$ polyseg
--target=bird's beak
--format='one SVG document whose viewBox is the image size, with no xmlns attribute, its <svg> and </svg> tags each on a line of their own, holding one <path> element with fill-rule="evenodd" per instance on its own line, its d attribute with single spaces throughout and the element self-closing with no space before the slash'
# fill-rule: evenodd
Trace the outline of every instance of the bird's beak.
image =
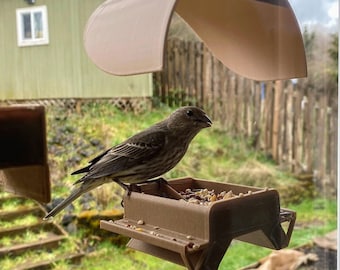
<svg viewBox="0 0 340 270">
<path fill-rule="evenodd" d="M 206 115 L 205 115 L 201 118 L 196 120 L 199 122 L 203 125 L 204 129 L 206 127 L 210 127 L 212 126 L 212 122 L 210 118 Z"/>
<path fill-rule="evenodd" d="M 210 118 L 206 115 L 205 114 L 206 119 L 207 127 L 211 127 L 212 126 L 212 122 Z"/>
</svg>

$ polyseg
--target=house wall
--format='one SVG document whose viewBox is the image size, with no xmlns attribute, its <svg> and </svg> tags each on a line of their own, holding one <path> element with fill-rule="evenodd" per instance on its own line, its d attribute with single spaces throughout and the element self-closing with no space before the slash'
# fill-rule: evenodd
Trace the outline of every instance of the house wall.
<svg viewBox="0 0 340 270">
<path fill-rule="evenodd" d="M 30 6 L 23 0 L 0 0 L 0 100 L 9 99 L 63 98 L 72 98 L 127 97 L 152 96 L 152 86 L 151 75 L 148 74 L 122 77 L 110 75 L 98 69 L 86 55 L 83 44 L 83 34 L 86 22 L 93 11 L 104 0 L 36 0 L 35 6 L 46 5 L 48 14 L 49 36 L 49 45 L 18 47 L 17 42 L 16 9 Z"/>
</svg>

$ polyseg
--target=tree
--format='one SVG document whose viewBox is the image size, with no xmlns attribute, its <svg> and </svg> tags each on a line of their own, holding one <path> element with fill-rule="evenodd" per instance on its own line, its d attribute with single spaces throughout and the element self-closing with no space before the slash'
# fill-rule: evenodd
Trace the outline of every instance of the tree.
<svg viewBox="0 0 340 270">
<path fill-rule="evenodd" d="M 303 35 L 303 39 L 305 50 L 307 60 L 312 60 L 313 58 L 314 51 L 315 47 L 315 32 L 309 32 L 307 28 L 308 27 L 304 27 Z"/>
<path fill-rule="evenodd" d="M 331 37 L 330 48 L 328 49 L 328 53 L 331 60 L 330 73 L 332 79 L 336 84 L 338 81 L 338 33 L 334 33 L 336 34 L 332 34 Z"/>
<path fill-rule="evenodd" d="M 305 27 L 303 33 L 302 33 L 306 56 L 308 72 L 308 78 L 300 80 L 299 81 L 303 88 L 310 88 L 315 91 L 332 93 L 337 92 L 338 60 L 338 34 L 330 34 L 328 29 L 320 25 L 318 26 L 313 26 L 312 29 Z"/>
</svg>

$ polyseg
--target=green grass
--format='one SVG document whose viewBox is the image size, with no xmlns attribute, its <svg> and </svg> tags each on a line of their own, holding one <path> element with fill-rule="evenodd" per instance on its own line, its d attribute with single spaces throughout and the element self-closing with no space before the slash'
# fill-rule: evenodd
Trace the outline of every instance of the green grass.
<svg viewBox="0 0 340 270">
<path fill-rule="evenodd" d="M 0 211 L 10 211 L 27 208 L 31 207 L 34 205 L 33 201 L 28 200 L 20 198 L 10 198 L 3 202 L 0 207 Z"/>
<path fill-rule="evenodd" d="M 8 246 L 18 244 L 23 244 L 32 242 L 44 239 L 48 237 L 48 232 L 41 230 L 38 232 L 33 232 L 28 230 L 20 234 L 14 236 L 9 236 L 1 237 L 0 240 L 0 247 L 3 246 Z"/>
<path fill-rule="evenodd" d="M 0 220 L 0 228 L 4 229 L 13 227 L 17 226 L 28 225 L 26 226 L 31 225 L 37 223 L 39 220 L 39 218 L 33 215 L 24 215 L 26 216 L 21 216 L 13 220 L 8 221 L 4 220 Z"/>
<path fill-rule="evenodd" d="M 89 256 L 84 258 L 82 261 L 81 268 L 86 269 L 100 270 L 103 269 L 118 270 L 122 269 L 137 270 L 144 269 L 149 270 L 154 269 L 165 270 L 169 270 L 184 269 L 184 268 L 171 263 L 167 262 L 146 254 L 140 252 L 136 252 L 129 249 L 123 248 L 114 247 L 111 242 L 105 241 L 97 246 L 97 250 Z"/>
<path fill-rule="evenodd" d="M 179 165 L 174 169 L 165 175 L 168 179 L 188 176 L 225 182 L 238 183 L 260 187 L 274 187 L 280 191 L 282 207 L 289 208 L 297 212 L 297 220 L 290 247 L 295 247 L 309 242 L 315 237 L 326 233 L 336 228 L 336 200 L 321 198 L 309 198 L 313 192 L 306 192 L 298 185 L 298 181 L 288 173 L 280 170 L 275 164 L 262 153 L 250 148 L 247 140 L 230 137 L 215 124 L 212 128 L 203 130 L 192 142 L 186 155 Z M 122 112 L 109 105 L 90 104 L 83 107 L 82 114 L 70 113 L 54 109 L 48 109 L 48 136 L 53 192 L 53 196 L 66 196 L 77 177 L 69 176 L 72 171 L 86 165 L 89 160 L 105 149 L 121 142 L 130 136 L 167 116 L 173 110 L 166 107 L 145 112 L 139 115 L 129 112 Z M 115 246 L 112 243 L 102 240 L 90 257 L 84 259 L 80 268 L 87 269 L 182 269 L 183 268 L 142 253 Z M 268 254 L 271 250 L 240 242 L 234 241 L 224 257 L 219 269 L 236 269 L 254 262 Z M 113 202 L 112 196 L 102 195 L 115 193 L 119 194 L 120 189 L 114 183 L 103 187 L 103 191 L 92 193 L 97 197 L 94 207 L 98 209 L 104 209 L 108 207 L 119 207 L 119 198 Z M 92 139 L 99 139 L 101 148 L 90 144 Z M 76 211 L 80 211 L 80 204 L 75 202 Z M 88 151 L 87 155 L 78 154 L 84 149 Z"/>
<path fill-rule="evenodd" d="M 307 199 L 303 201 L 297 205 L 290 205 L 289 207 L 297 212 L 297 219 L 294 232 L 291 240 L 290 247 L 294 247 L 302 245 L 312 241 L 313 238 L 323 235 L 337 228 L 337 204 L 336 200 L 331 200 L 323 198 L 317 198 L 315 199 Z"/>
<path fill-rule="evenodd" d="M 0 260 L 0 269 L 5 270 L 10 270 L 16 267 L 24 265 L 28 263 L 34 263 L 46 260 L 53 260 L 57 257 L 65 254 L 69 254 L 77 251 L 77 247 L 74 241 L 64 241 L 59 247 L 55 249 L 51 252 L 47 250 L 41 250 L 38 252 L 32 250 L 24 253 L 20 255 L 15 257 L 8 255 Z M 70 269 L 70 267 L 66 267 L 70 263 L 62 261 L 57 264 L 61 268 L 53 268 L 56 269 Z"/>
</svg>

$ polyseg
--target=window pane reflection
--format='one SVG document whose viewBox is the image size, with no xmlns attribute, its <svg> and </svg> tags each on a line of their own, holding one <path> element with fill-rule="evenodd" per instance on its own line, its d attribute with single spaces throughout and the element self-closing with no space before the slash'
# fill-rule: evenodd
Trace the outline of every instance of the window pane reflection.
<svg viewBox="0 0 340 270">
<path fill-rule="evenodd" d="M 34 38 L 43 38 L 43 28 L 42 17 L 42 13 L 40 12 L 35 12 L 34 15 Z"/>
<path fill-rule="evenodd" d="M 22 26 L 23 31 L 23 35 L 24 39 L 30 39 L 32 38 L 31 25 L 31 17 L 30 13 L 24 13 L 22 14 L 22 18 L 23 28 Z"/>
</svg>

